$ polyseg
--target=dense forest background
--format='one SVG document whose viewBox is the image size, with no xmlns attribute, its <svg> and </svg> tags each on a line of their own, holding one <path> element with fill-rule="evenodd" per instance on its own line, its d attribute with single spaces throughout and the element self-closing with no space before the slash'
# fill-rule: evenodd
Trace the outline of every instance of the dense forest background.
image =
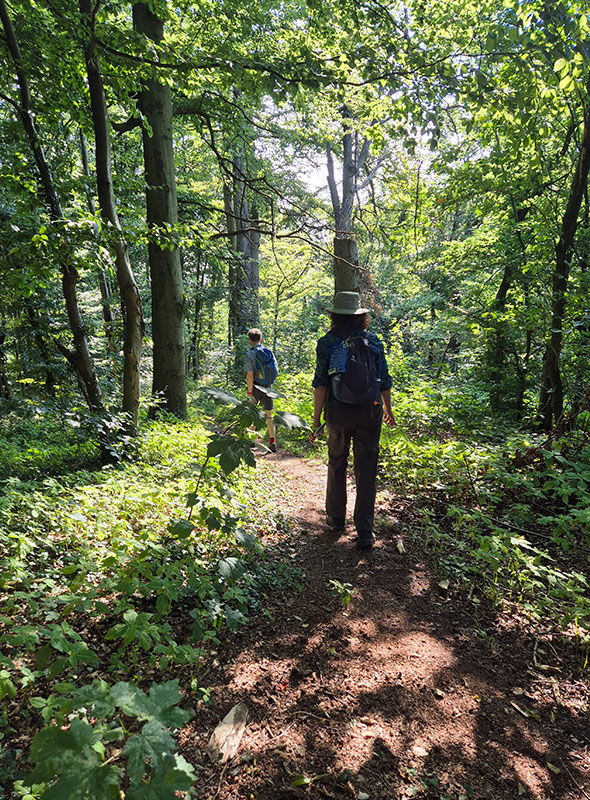
<svg viewBox="0 0 590 800">
<path fill-rule="evenodd" d="M 39 797 L 63 769 L 47 755 L 60 747 L 53 723 L 101 698 L 104 745 L 115 739 L 110 715 L 116 707 L 164 730 L 181 725 L 177 688 L 163 682 L 159 710 L 142 717 L 141 677 L 176 679 L 184 667 L 195 672 L 185 690 L 207 695 L 197 674 L 223 629 L 236 630 L 263 588 L 295 577 L 260 565 L 261 512 L 270 526 L 280 524 L 262 488 L 246 487 L 254 463 L 247 426 L 265 421 L 245 400 L 242 364 L 249 326 L 260 326 L 280 365 L 279 445 L 306 457 L 323 446 L 306 442 L 316 338 L 327 328 L 326 308 L 336 290 L 359 290 L 388 353 L 398 428 L 383 435 L 382 490 L 411 499 L 420 521 L 416 537 L 433 549 L 442 578 L 520 605 L 531 621 L 575 642 L 581 665 L 587 662 L 590 447 L 590 51 L 588 3 L 535 0 L 421 0 L 387 5 L 373 0 L 138 2 L 115 0 L 0 0 L 0 527 L 2 592 L 0 694 L 13 709 L 2 717 L 2 737 L 17 743 L 0 761 L 2 780 L 19 766 L 34 731 L 30 713 L 40 714 L 48 732 L 32 751 Z M 146 730 L 134 740 L 142 767 L 128 767 L 129 798 L 145 781 Z M 178 791 L 191 787 L 190 768 L 161 763 Z M 172 623 L 191 600 L 191 630 L 181 635 Z M 120 778 L 96 766 L 106 796 Z M 101 656 L 97 632 L 118 647 Z M 86 669 L 103 682 L 91 688 Z"/>
<path fill-rule="evenodd" d="M 444 4 L 427 10 L 422 3 L 387 10 L 377 3 L 188 5 L 49 2 L 1 5 L 3 29 L 1 112 L 2 160 L 2 397 L 84 400 L 91 411 L 123 409 L 136 425 L 140 398 L 155 394 L 173 414 L 186 415 L 186 379 L 224 373 L 222 365 L 239 364 L 245 329 L 258 322 L 287 372 L 308 368 L 314 355 L 311 339 L 323 326 L 322 310 L 334 289 L 360 289 L 375 312 L 375 324 L 393 348 L 393 362 L 435 379 L 452 372 L 489 393 L 490 407 L 548 431 L 580 410 L 587 384 L 588 340 L 588 86 L 587 19 L 581 7 L 535 3 Z"/>
</svg>

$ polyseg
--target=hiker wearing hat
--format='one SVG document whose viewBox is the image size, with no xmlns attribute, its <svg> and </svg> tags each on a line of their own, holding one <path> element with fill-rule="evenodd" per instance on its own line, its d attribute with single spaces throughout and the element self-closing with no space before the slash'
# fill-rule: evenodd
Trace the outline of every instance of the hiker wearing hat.
<svg viewBox="0 0 590 800">
<path fill-rule="evenodd" d="M 343 291 L 335 294 L 333 307 L 326 309 L 331 317 L 331 330 L 317 342 L 314 382 L 314 412 L 312 442 L 321 427 L 322 409 L 328 433 L 328 472 L 326 494 L 326 511 L 329 525 L 336 533 L 345 531 L 347 497 L 346 478 L 350 444 L 352 440 L 356 489 L 354 516 L 358 547 L 370 549 L 374 543 L 374 513 L 380 432 L 383 419 L 390 425 L 394 424 L 390 393 L 392 382 L 389 374 L 382 343 L 376 335 L 368 331 L 369 323 L 368 308 L 362 308 L 358 292 Z"/>
</svg>

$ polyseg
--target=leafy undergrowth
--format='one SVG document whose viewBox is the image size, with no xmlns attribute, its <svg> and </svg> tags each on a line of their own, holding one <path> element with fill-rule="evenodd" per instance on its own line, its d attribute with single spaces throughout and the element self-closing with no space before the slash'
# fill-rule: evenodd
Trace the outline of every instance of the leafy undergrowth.
<svg viewBox="0 0 590 800">
<path fill-rule="evenodd" d="M 403 429 L 385 433 L 382 440 L 383 476 L 388 489 L 411 499 L 422 523 L 413 531 L 415 537 L 434 554 L 442 576 L 451 578 L 471 589 L 478 587 L 494 600 L 515 602 L 536 623 L 574 638 L 585 649 L 590 643 L 590 589 L 587 576 L 590 557 L 590 423 L 587 415 L 580 415 L 577 428 L 557 438 L 520 431 L 489 415 L 485 404 L 471 403 L 442 387 L 423 396 L 399 395 L 397 406 Z M 438 436 L 432 436 L 433 424 L 438 426 Z"/>
<path fill-rule="evenodd" d="M 34 402 L 13 400 L 9 401 L 3 400 L 3 411 L 0 421 L 0 475 L 15 477 L 24 480 L 57 475 L 85 466 L 89 468 L 99 465 L 100 448 L 96 437 L 89 436 L 90 423 L 88 414 L 77 409 L 46 408 Z"/>
<path fill-rule="evenodd" d="M 254 463 L 243 427 L 252 421 L 260 428 L 265 418 L 243 403 L 235 432 L 215 433 L 200 408 L 198 421 L 183 423 L 167 420 L 147 426 L 135 446 L 135 460 L 93 471 L 81 470 L 38 479 L 10 476 L 4 483 L 0 504 L 0 583 L 0 696 L 2 700 L 0 780 L 12 797 L 114 797 L 122 787 L 128 797 L 174 797 L 174 792 L 191 788 L 191 769 L 176 752 L 172 731 L 187 717 L 178 708 L 178 681 L 197 698 L 207 699 L 207 688 L 201 684 L 201 674 L 224 631 L 235 631 L 261 603 L 262 594 L 268 587 L 299 582 L 299 570 L 271 562 L 257 537 L 281 524 L 261 485 L 241 463 Z M 37 764 L 31 775 L 25 763 L 26 755 Z M 44 724 L 33 740 L 31 751 L 27 754 L 31 734 Z"/>
</svg>

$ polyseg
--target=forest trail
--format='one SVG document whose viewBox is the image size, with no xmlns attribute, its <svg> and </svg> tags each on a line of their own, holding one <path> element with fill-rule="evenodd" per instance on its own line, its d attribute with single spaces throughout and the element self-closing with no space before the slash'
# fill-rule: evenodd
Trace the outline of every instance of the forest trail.
<svg viewBox="0 0 590 800">
<path fill-rule="evenodd" d="M 586 684 L 565 670 L 564 659 L 535 641 L 524 621 L 438 584 L 430 568 L 408 542 L 400 545 L 409 510 L 401 498 L 380 502 L 376 546 L 370 553 L 357 550 L 352 524 L 342 537 L 327 531 L 322 522 L 326 465 L 280 453 L 266 458 L 289 528 L 268 544 L 305 571 L 303 591 L 285 591 L 271 602 L 272 619 L 261 613 L 223 647 L 203 683 L 211 687 L 211 705 L 199 705 L 195 719 L 181 737 L 182 750 L 193 763 L 202 758 L 212 729 L 234 704 L 242 701 L 249 708 L 249 719 L 238 756 L 223 766 L 203 762 L 197 785 L 204 800 L 280 800 L 284 798 L 355 798 L 369 800 L 416 797 L 428 800 L 546 800 L 583 800 L 590 797 L 590 763 Z M 347 608 L 331 592 L 330 579 L 353 587 Z"/>
</svg>

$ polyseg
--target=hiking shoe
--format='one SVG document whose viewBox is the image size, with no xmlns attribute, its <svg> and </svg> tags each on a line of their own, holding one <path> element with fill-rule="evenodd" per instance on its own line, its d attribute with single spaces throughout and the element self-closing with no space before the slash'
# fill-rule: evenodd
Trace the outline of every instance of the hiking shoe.
<svg viewBox="0 0 590 800">
<path fill-rule="evenodd" d="M 268 447 L 271 452 L 276 453 L 277 451 L 277 446 L 275 442 L 271 442 L 273 443 L 269 443 Z"/>
<path fill-rule="evenodd" d="M 333 517 L 327 516 L 327 526 L 333 530 L 331 531 L 343 533 L 345 529 L 345 522 L 346 522 L 344 517 Z"/>
<path fill-rule="evenodd" d="M 371 531 L 359 531 L 356 540 L 356 544 L 358 548 L 363 549 L 371 549 L 375 542 L 375 537 Z"/>
</svg>

